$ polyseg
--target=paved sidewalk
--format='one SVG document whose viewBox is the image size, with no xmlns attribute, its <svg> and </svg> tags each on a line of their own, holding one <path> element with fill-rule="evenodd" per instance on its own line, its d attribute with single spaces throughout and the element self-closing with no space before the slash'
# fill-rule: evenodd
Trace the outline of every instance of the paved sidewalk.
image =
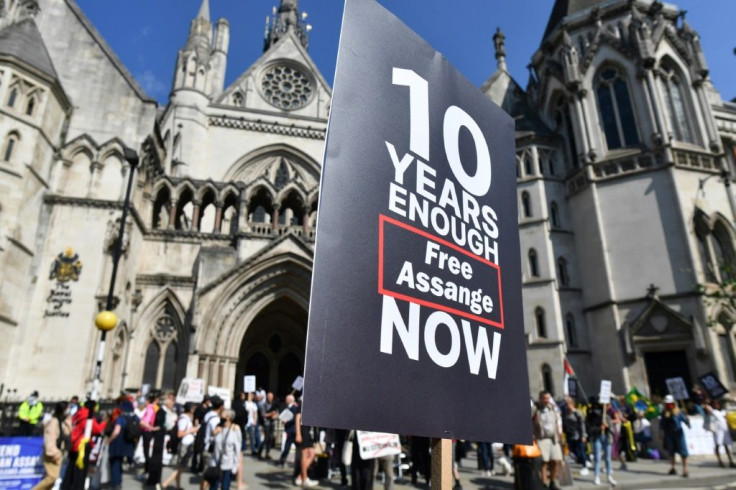
<svg viewBox="0 0 736 490">
<path fill-rule="evenodd" d="M 718 466 L 715 456 L 699 456 L 690 458 L 689 478 L 668 475 L 669 465 L 666 461 L 641 460 L 630 464 L 628 471 L 616 471 L 620 463 L 614 463 L 614 477 L 618 484 L 616 489 L 646 489 L 663 488 L 719 490 L 736 489 L 736 469 L 725 469 Z M 271 462 L 263 461 L 245 455 L 245 481 L 249 490 L 297 488 L 291 478 L 291 468 L 282 469 Z M 460 470 L 462 489 L 513 489 L 513 477 L 508 475 L 488 477 L 483 476 L 476 468 L 475 452 L 470 452 L 470 457 L 463 460 Z M 580 465 L 571 465 L 574 485 L 562 488 L 572 490 L 602 488 L 611 488 L 605 482 L 605 476 L 600 486 L 594 486 L 592 471 L 590 475 L 583 477 L 579 475 Z M 142 490 L 146 487 L 134 477 L 134 473 L 126 472 L 122 490 Z M 198 490 L 200 480 L 198 476 L 187 473 L 181 477 L 183 490 Z M 331 481 L 321 480 L 318 488 L 339 488 L 339 475 L 335 475 Z M 394 483 L 395 489 L 414 488 L 406 476 L 403 482 Z M 164 479 L 172 472 L 171 468 L 164 468 Z M 374 488 L 382 488 L 380 475 Z M 231 490 L 238 490 L 234 481 Z M 682 470 L 678 465 L 678 473 Z"/>
</svg>

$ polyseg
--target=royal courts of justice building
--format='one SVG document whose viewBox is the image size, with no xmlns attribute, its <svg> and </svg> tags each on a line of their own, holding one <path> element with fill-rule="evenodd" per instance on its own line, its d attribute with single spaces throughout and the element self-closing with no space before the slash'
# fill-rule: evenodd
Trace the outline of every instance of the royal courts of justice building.
<svg viewBox="0 0 736 490">
<path fill-rule="evenodd" d="M 0 16 L 0 383 L 22 396 L 36 388 L 45 398 L 84 394 L 91 382 L 99 337 L 93 318 L 104 306 L 124 194 L 130 170 L 122 152 L 127 145 L 140 153 L 113 304 L 121 322 L 108 338 L 102 375 L 104 397 L 145 384 L 164 389 L 176 388 L 183 377 L 203 378 L 208 385 L 240 390 L 244 373 L 257 375 L 258 384 L 283 396 L 303 367 L 320 173 L 332 89 L 308 54 L 308 32 L 296 0 L 281 0 L 268 23 L 262 56 L 249 66 L 228 66 L 229 29 L 238 29 L 236 19 L 211 19 L 208 0 L 192 6 L 190 31 L 178 51 L 168 104 L 159 105 L 145 93 L 74 0 L 4 0 Z M 531 57 L 530 77 L 524 88 L 507 70 L 503 33 L 489 30 L 487 51 L 495 51 L 496 63 L 480 90 L 515 118 L 519 222 L 522 250 L 524 319 L 532 393 L 545 387 L 560 396 L 566 357 L 588 393 L 596 393 L 599 379 L 610 379 L 619 394 L 634 386 L 649 394 L 664 393 L 666 377 L 682 376 L 689 385 L 713 370 L 730 390 L 736 390 L 736 312 L 725 304 L 705 300 L 698 287 L 727 282 L 735 272 L 721 266 L 735 260 L 734 206 L 729 194 L 736 149 L 736 103 L 724 100 L 711 82 L 698 31 L 674 5 L 648 0 L 556 0 L 538 50 Z M 226 87 L 226 68 L 242 73 Z"/>
</svg>

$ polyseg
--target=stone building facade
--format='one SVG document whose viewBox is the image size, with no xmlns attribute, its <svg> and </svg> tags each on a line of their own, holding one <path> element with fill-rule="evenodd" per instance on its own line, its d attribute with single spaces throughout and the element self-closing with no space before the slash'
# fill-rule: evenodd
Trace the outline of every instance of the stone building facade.
<svg viewBox="0 0 736 490">
<path fill-rule="evenodd" d="M 214 22 L 204 0 L 178 53 L 169 101 L 163 108 L 147 96 L 73 0 L 5 0 L 0 17 L 0 345 L 0 383 L 21 393 L 35 388 L 55 398 L 85 391 L 92 378 L 99 335 L 92 320 L 103 306 L 111 276 L 111 256 L 129 169 L 122 152 L 128 146 L 141 154 L 114 298 L 120 324 L 108 337 L 103 368 L 103 395 L 142 385 L 174 389 L 183 377 L 203 377 L 209 385 L 240 389 L 243 374 L 256 374 L 259 384 L 281 394 L 302 371 L 321 163 L 332 90 L 308 55 L 308 31 L 295 0 L 282 0 L 267 26 L 263 55 L 226 87 L 230 25 L 224 18 Z M 618 393 L 632 386 L 658 393 L 665 378 L 679 374 L 691 382 L 710 370 L 736 390 L 736 312 L 704 301 L 696 285 L 715 283 L 731 274 L 720 267 L 734 257 L 734 211 L 729 193 L 736 140 L 736 103 L 724 101 L 711 83 L 698 35 L 674 6 L 650 0 L 556 0 L 540 49 L 534 53 L 526 90 L 507 73 L 503 33 L 493 35 L 498 68 L 480 89 L 516 119 L 517 167 L 526 333 L 532 391 L 545 387 L 562 393 L 563 359 L 568 358 L 587 392 L 595 392 L 599 379 L 611 379 Z"/>
</svg>

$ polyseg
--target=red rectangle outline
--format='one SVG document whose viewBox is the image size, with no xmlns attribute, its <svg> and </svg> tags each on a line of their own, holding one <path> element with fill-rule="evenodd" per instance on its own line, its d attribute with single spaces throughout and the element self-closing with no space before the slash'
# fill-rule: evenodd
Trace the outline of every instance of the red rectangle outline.
<svg viewBox="0 0 736 490">
<path fill-rule="evenodd" d="M 379 236 L 378 253 L 379 257 L 378 278 L 378 293 L 399 299 L 434 308 L 496 327 L 500 329 L 504 329 L 504 313 L 502 291 L 501 271 L 499 266 L 458 246 L 417 228 L 411 226 L 379 213 Z M 501 319 L 500 323 L 489 319 L 439 304 L 405 295 L 388 290 L 383 287 L 383 264 L 384 252 L 383 248 L 384 238 L 384 225 L 386 221 L 398 227 L 402 228 L 457 251 L 471 258 L 496 269 L 498 274 L 498 278 L 500 313 Z"/>
</svg>

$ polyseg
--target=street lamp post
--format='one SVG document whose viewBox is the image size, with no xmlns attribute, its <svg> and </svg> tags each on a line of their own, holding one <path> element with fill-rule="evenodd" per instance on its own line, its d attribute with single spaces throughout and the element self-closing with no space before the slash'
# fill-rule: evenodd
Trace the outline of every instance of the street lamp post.
<svg viewBox="0 0 736 490">
<path fill-rule="evenodd" d="M 93 383 L 88 406 L 88 417 L 85 428 L 84 443 L 88 445 L 91 438 L 94 412 L 94 404 L 101 398 L 99 393 L 101 374 L 101 368 L 105 350 L 106 334 L 118 324 L 117 316 L 112 312 L 113 306 L 114 291 L 119 261 L 122 254 L 122 250 L 127 217 L 134 178 L 135 170 L 139 162 L 138 154 L 132 149 L 124 147 L 124 158 L 128 162 L 130 169 L 128 183 L 123 205 L 119 231 L 112 256 L 113 264 L 109 289 L 106 301 L 105 311 L 100 312 L 95 318 L 95 325 L 101 333 L 94 373 Z M 88 468 L 89 450 L 85 450 L 84 457 L 84 468 Z"/>
</svg>

